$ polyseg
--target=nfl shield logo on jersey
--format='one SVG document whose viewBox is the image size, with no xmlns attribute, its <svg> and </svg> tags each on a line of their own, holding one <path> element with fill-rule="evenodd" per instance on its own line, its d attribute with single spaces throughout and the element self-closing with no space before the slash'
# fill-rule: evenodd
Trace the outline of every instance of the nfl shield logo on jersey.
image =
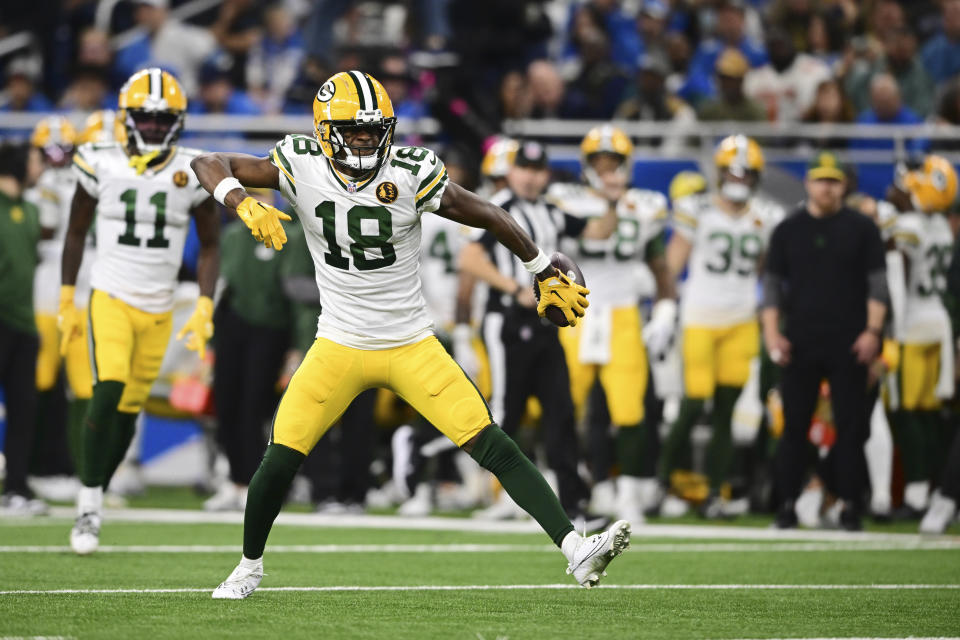
<svg viewBox="0 0 960 640">
<path fill-rule="evenodd" d="M 357 191 L 357 184 L 353 182 L 349 182 L 347 186 L 347 192 L 351 194 L 355 194 Z"/>
</svg>

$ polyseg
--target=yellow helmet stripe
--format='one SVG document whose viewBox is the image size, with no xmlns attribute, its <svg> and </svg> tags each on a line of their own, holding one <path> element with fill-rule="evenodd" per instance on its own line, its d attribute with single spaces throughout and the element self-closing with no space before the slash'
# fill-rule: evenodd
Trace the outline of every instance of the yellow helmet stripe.
<svg viewBox="0 0 960 640">
<path fill-rule="evenodd" d="M 348 73 L 355 85 L 361 110 L 366 110 L 368 109 L 367 105 L 372 104 L 370 94 L 370 90 L 363 75 L 360 71 L 353 70 Z"/>
<path fill-rule="evenodd" d="M 163 96 L 163 88 L 162 71 L 158 68 L 151 68 L 149 74 L 149 82 L 148 89 L 151 99 L 156 100 L 160 100 Z"/>
</svg>

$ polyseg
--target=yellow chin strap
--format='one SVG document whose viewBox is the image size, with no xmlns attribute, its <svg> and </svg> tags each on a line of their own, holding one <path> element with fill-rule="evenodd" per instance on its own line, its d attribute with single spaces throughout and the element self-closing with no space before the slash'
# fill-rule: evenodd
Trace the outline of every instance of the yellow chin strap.
<svg viewBox="0 0 960 640">
<path fill-rule="evenodd" d="M 135 168 L 137 175 L 142 175 L 145 171 L 150 162 L 152 162 L 160 153 L 159 149 L 140 155 L 131 156 L 129 162 L 129 166 Z"/>
</svg>

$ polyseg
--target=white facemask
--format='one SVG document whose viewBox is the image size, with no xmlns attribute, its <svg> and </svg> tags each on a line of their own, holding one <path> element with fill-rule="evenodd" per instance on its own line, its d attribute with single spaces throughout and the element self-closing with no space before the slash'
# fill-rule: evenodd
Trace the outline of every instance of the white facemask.
<svg viewBox="0 0 960 640">
<path fill-rule="evenodd" d="M 724 198 L 736 203 L 742 203 L 747 201 L 751 194 L 751 189 L 746 183 L 728 181 L 724 181 L 721 185 L 720 191 Z"/>
</svg>

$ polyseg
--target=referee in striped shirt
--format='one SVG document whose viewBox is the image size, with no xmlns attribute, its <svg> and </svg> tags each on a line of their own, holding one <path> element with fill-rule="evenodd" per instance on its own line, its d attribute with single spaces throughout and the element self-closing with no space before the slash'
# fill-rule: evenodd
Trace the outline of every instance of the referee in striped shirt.
<svg viewBox="0 0 960 640">
<path fill-rule="evenodd" d="M 542 408 L 541 426 L 548 465 L 556 473 L 561 503 L 572 519 L 583 518 L 586 529 L 600 528 L 604 524 L 586 515 L 589 490 L 577 472 L 579 455 L 568 369 L 556 326 L 538 316 L 530 275 L 516 257 L 504 249 L 489 232 L 484 232 L 465 247 L 460 256 L 461 270 L 486 282 L 490 287 L 483 324 L 483 338 L 490 361 L 492 390 L 491 409 L 495 420 L 506 433 L 514 438 L 524 414 L 529 396 L 537 397 Z M 615 231 L 617 220 L 613 209 L 605 216 L 588 221 L 562 212 L 542 198 L 550 178 L 546 149 L 536 141 L 522 141 L 506 177 L 507 187 L 493 196 L 492 202 L 507 211 L 547 255 L 556 251 L 561 237 L 607 238 Z"/>
</svg>

